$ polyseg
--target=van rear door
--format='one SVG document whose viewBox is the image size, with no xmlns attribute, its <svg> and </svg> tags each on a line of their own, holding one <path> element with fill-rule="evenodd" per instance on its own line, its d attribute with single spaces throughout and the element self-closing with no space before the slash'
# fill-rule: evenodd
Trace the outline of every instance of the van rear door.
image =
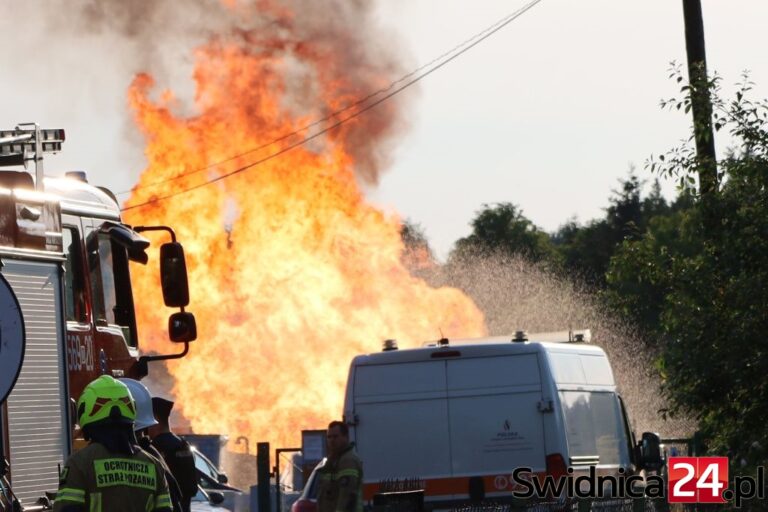
<svg viewBox="0 0 768 512">
<path fill-rule="evenodd" d="M 544 439 L 543 416 L 539 409 L 539 403 L 543 398 L 538 356 L 535 352 L 505 356 L 483 357 L 450 360 L 447 364 L 447 380 L 451 443 L 451 468 L 454 476 L 469 476 L 504 475 L 494 480 L 496 489 L 486 489 L 487 493 L 506 490 L 504 483 L 515 467 L 529 467 L 536 471 L 545 470 L 546 454 Z"/>
<path fill-rule="evenodd" d="M 448 476 L 450 469 L 448 418 L 448 409 L 445 386 L 446 378 L 445 361 L 423 361 L 392 364 L 356 366 L 354 377 L 354 413 L 357 419 L 354 434 L 357 451 L 364 463 L 365 480 L 369 482 L 395 478 L 430 477 Z"/>
<path fill-rule="evenodd" d="M 629 449 L 630 443 L 615 386 L 613 374 L 607 358 L 603 352 L 581 353 L 571 353 L 552 351 L 549 355 L 558 391 L 565 426 L 568 449 L 568 465 L 579 466 L 597 465 L 599 470 L 602 467 L 629 467 L 631 462 Z"/>
<path fill-rule="evenodd" d="M 575 466 L 584 461 L 593 461 L 600 466 L 620 466 L 628 469 L 630 465 L 629 441 L 626 436 L 626 430 L 618 397 L 615 392 L 601 391 L 561 390 L 559 394 L 563 409 L 571 465 Z"/>
</svg>

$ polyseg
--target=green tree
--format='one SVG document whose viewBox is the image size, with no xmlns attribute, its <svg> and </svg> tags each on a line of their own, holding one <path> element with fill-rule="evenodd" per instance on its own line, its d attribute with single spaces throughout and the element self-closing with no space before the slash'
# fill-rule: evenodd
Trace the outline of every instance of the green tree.
<svg viewBox="0 0 768 512">
<path fill-rule="evenodd" d="M 661 194 L 660 187 L 657 180 L 650 194 L 646 199 L 641 198 L 642 183 L 632 169 L 629 176 L 620 182 L 620 190 L 614 190 L 604 218 L 593 221 L 584 226 L 579 226 L 575 220 L 570 220 L 565 224 L 552 236 L 552 240 L 561 256 L 563 264 L 569 272 L 576 272 L 588 281 L 601 287 L 605 285 L 605 277 L 611 258 L 623 241 L 638 239 L 647 228 L 650 218 L 668 212 L 669 206 Z"/>
<path fill-rule="evenodd" d="M 606 288 L 603 292 L 603 298 L 624 317 L 632 319 L 646 332 L 658 333 L 660 319 L 666 295 L 671 291 L 669 275 L 675 262 L 681 258 L 695 255 L 701 251 L 701 245 L 697 233 L 688 226 L 693 222 L 690 210 L 682 207 L 677 208 L 673 206 L 668 213 L 657 214 L 648 220 L 645 232 L 639 239 L 629 240 L 619 245 L 611 259 L 606 278 Z M 685 202 L 678 199 L 676 204 Z"/>
<path fill-rule="evenodd" d="M 434 255 L 423 227 L 419 224 L 407 219 L 401 224 L 400 233 L 404 248 L 401 259 L 405 266 L 410 270 L 412 274 L 424 277 L 423 272 L 431 270 L 436 266 Z"/>
<path fill-rule="evenodd" d="M 733 101 L 725 102 L 720 96 L 716 81 L 712 81 L 716 131 L 728 130 L 738 145 L 717 166 L 724 185 L 704 202 L 693 191 L 698 165 L 691 142 L 651 161 L 650 168 L 678 178 L 686 190 L 670 215 L 657 217 L 651 221 L 648 230 L 640 239 L 625 241 L 612 261 L 608 276 L 607 299 L 622 311 L 640 318 L 660 342 L 659 370 L 663 379 L 663 389 L 673 405 L 673 411 L 683 411 L 698 418 L 713 452 L 728 454 L 751 465 L 765 459 L 768 436 L 765 421 L 768 413 L 768 253 L 768 103 L 748 100 L 751 85 L 746 79 Z M 671 104 L 684 108 L 688 100 Z"/>
<path fill-rule="evenodd" d="M 512 203 L 499 203 L 494 205 L 484 204 L 482 208 L 471 222 L 472 232 L 469 236 L 458 240 L 451 254 L 450 258 L 461 258 L 472 255 L 479 254 L 499 253 L 511 255 L 521 255 L 533 261 L 540 262 L 551 262 L 555 260 L 556 253 L 547 233 L 541 230 L 525 217 L 520 209 Z"/>
</svg>

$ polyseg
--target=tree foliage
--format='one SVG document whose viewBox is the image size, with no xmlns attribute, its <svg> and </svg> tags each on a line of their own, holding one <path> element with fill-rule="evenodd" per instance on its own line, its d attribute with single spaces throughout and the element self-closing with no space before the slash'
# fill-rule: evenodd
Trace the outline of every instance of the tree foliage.
<svg viewBox="0 0 768 512">
<path fill-rule="evenodd" d="M 472 221 L 472 232 L 469 236 L 458 240 L 450 258 L 460 259 L 469 255 L 497 253 L 509 255 L 521 255 L 531 260 L 539 262 L 552 261 L 557 257 L 548 234 L 534 225 L 530 220 L 526 218 L 518 207 L 511 203 L 500 203 L 493 205 L 485 204 Z"/>
<path fill-rule="evenodd" d="M 647 196 L 643 197 L 641 180 L 632 172 L 613 194 L 603 217 L 582 226 L 572 219 L 551 236 L 535 226 L 514 203 L 484 205 L 472 221 L 472 234 L 459 240 L 450 258 L 458 261 L 473 254 L 498 254 L 525 258 L 585 277 L 600 290 L 604 301 L 624 317 L 634 320 L 647 334 L 647 347 L 658 353 L 658 370 L 673 414 L 681 412 L 697 418 L 710 450 L 751 466 L 768 458 L 768 428 L 764 425 L 768 412 L 768 102 L 750 99 L 752 84 L 745 78 L 732 100 L 723 99 L 717 76 L 708 82 L 713 102 L 713 126 L 718 134 L 729 134 L 736 145 L 716 164 L 720 187 L 702 197 L 696 189 L 698 174 L 704 164 L 697 158 L 693 128 L 688 142 L 648 161 L 650 170 L 664 177 L 675 177 L 681 186 L 678 198 L 671 204 L 664 200 L 657 181 Z M 686 112 L 691 108 L 691 89 L 677 73 L 683 98 L 664 101 L 663 106 Z"/>
<path fill-rule="evenodd" d="M 738 145 L 717 165 L 723 182 L 721 189 L 702 200 L 692 188 L 699 165 L 691 146 L 693 141 L 651 162 L 652 169 L 678 177 L 686 189 L 679 201 L 686 206 L 669 215 L 653 217 L 646 232 L 639 240 L 626 240 L 610 263 L 606 298 L 621 311 L 638 319 L 661 340 L 660 372 L 664 380 L 664 391 L 677 411 L 684 411 L 697 417 L 713 451 L 729 454 L 752 465 L 765 456 L 768 438 L 765 420 L 768 415 L 768 236 L 768 109 L 765 102 L 754 102 L 747 98 L 751 85 L 745 80 L 733 101 L 722 100 L 716 79 L 713 84 L 714 121 L 717 131 L 729 131 Z"/>
<path fill-rule="evenodd" d="M 643 183 L 632 170 L 626 179 L 621 181 L 619 190 L 614 190 L 604 217 L 581 226 L 573 220 L 568 221 L 553 235 L 552 239 L 561 257 L 565 269 L 570 273 L 577 273 L 593 284 L 603 286 L 610 261 L 620 244 L 627 240 L 637 240 L 646 230 L 651 218 L 668 213 L 671 208 L 661 194 L 659 182 L 655 180 L 650 194 L 646 198 L 642 198 Z"/>
<path fill-rule="evenodd" d="M 410 220 L 405 220 L 402 224 L 400 230 L 400 235 L 403 242 L 404 249 L 401 258 L 404 264 L 412 274 L 423 277 L 423 273 L 432 269 L 436 264 L 434 254 L 429 244 L 428 239 L 422 226 Z"/>
</svg>

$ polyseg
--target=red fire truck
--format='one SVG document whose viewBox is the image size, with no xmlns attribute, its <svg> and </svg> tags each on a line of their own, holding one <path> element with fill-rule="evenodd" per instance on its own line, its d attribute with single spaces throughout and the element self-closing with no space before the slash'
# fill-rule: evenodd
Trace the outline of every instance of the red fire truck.
<svg viewBox="0 0 768 512">
<path fill-rule="evenodd" d="M 181 357 L 187 353 L 189 342 L 196 338 L 195 316 L 185 310 L 189 297 L 184 253 L 172 230 L 165 226 L 128 226 L 121 221 L 119 205 L 113 193 L 105 188 L 89 185 L 83 172 L 66 173 L 62 178 L 43 177 L 43 155 L 61 150 L 65 131 L 44 129 L 35 124 L 21 124 L 12 130 L 0 131 L 0 168 L 26 167 L 29 162 L 35 163 L 35 176 L 23 170 L 0 170 L 0 510 L 46 511 L 51 494 L 57 491 L 59 467 L 72 450 L 75 418 L 74 403 L 86 384 L 101 374 L 139 379 L 147 374 L 148 361 Z M 164 303 L 169 307 L 181 309 L 169 317 L 169 338 L 185 345 L 180 354 L 145 356 L 140 354 L 131 284 L 129 262 L 147 264 L 149 240 L 140 234 L 149 231 L 166 231 L 172 240 L 160 246 L 160 277 Z"/>
</svg>

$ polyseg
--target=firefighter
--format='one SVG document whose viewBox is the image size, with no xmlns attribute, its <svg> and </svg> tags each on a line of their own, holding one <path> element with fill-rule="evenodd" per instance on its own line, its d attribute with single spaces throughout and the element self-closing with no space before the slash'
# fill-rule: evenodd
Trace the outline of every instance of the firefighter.
<svg viewBox="0 0 768 512">
<path fill-rule="evenodd" d="M 340 421 L 333 421 L 328 426 L 326 437 L 327 437 L 328 458 L 325 465 L 318 470 L 319 481 L 318 504 L 318 512 L 362 512 L 362 482 L 363 476 L 362 463 L 354 452 L 349 440 L 348 428 L 346 424 Z"/>
<path fill-rule="evenodd" d="M 181 502 L 183 512 L 189 512 L 191 505 L 191 500 L 198 491 L 198 478 L 193 453 L 191 447 L 187 441 L 180 438 L 171 431 L 169 418 L 175 402 L 159 397 L 152 397 L 152 403 L 154 416 L 157 421 L 157 425 L 150 427 L 149 432 L 154 447 L 160 452 L 178 484 L 182 495 Z"/>
<path fill-rule="evenodd" d="M 153 413 L 152 398 L 146 386 L 137 380 L 128 378 L 120 378 L 119 380 L 127 386 L 136 403 L 136 419 L 134 425 L 134 430 L 138 444 L 142 449 L 157 459 L 162 465 L 171 498 L 173 512 L 188 512 L 188 509 L 183 509 L 181 488 L 163 455 L 153 443 L 149 435 L 149 429 L 159 424 Z"/>
<path fill-rule="evenodd" d="M 12 512 L 16 504 L 11 496 L 10 487 L 5 477 L 5 469 L 7 465 L 6 461 L 2 458 L 2 454 L 0 454 L 0 512 Z"/>
<path fill-rule="evenodd" d="M 171 500 L 161 463 L 137 446 L 133 430 L 136 413 L 135 403 L 126 385 L 108 375 L 102 375 L 87 385 L 77 403 L 77 411 L 79 423 L 85 437 L 91 443 L 70 457 L 60 475 L 59 489 L 54 504 L 54 512 L 171 512 Z"/>
</svg>

